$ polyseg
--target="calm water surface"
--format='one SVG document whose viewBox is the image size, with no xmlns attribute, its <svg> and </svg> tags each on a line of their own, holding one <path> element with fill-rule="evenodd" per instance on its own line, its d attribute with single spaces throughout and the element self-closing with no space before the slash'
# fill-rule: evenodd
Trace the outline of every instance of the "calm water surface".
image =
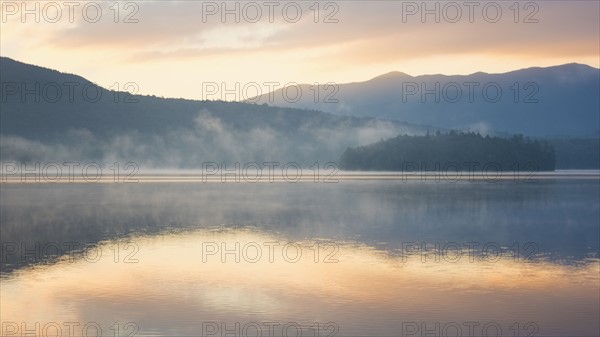
<svg viewBox="0 0 600 337">
<path fill-rule="evenodd" d="M 135 184 L 3 184 L 0 191 L 2 256 L 1 303 L 2 334 L 20 336 L 24 329 L 37 329 L 38 335 L 68 336 L 70 327 L 77 336 L 110 336 L 200 336 L 392 336 L 550 336 L 599 336 L 600 295 L 599 230 L 599 179 L 556 177 L 530 183 L 469 181 L 439 182 L 346 179 L 334 184 L 314 183 L 260 183 L 142 182 Z"/>
</svg>

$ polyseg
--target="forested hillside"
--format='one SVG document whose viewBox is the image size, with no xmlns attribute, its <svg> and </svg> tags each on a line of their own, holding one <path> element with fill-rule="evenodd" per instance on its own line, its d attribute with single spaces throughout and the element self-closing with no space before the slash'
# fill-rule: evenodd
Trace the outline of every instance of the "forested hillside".
<svg viewBox="0 0 600 337">
<path fill-rule="evenodd" d="M 139 95 L 103 88 L 82 77 L 24 63 L 4 57 L 0 59 L 2 89 L 0 123 L 0 161 L 34 162 L 97 161 L 108 163 L 133 161 L 144 167 L 169 168 L 198 168 L 204 162 L 296 162 L 309 165 L 317 161 L 324 162 L 335 161 L 346 147 L 372 143 L 381 137 L 391 137 L 399 133 L 424 134 L 427 128 L 395 121 L 335 115 L 314 110 L 273 107 L 265 105 L 217 101 L 202 101 Z"/>
<path fill-rule="evenodd" d="M 381 141 L 370 145 L 347 149 L 340 158 L 340 168 L 347 170 L 401 171 L 409 169 L 415 170 L 415 165 L 421 170 L 431 171 L 446 169 L 470 171 L 480 171 L 491 165 L 504 171 L 510 171 L 525 167 L 541 171 L 550 171 L 555 169 L 555 155 L 554 150 L 546 141 L 532 140 L 520 135 L 509 138 L 491 137 L 473 133 L 460 133 L 453 131 L 447 134 L 437 133 L 433 135 L 417 136 L 401 135 L 391 139 Z"/>
</svg>

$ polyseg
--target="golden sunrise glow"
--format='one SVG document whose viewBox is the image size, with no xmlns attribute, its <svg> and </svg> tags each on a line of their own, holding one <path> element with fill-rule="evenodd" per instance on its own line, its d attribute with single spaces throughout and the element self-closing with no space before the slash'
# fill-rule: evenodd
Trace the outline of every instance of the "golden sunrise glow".
<svg viewBox="0 0 600 337">
<path fill-rule="evenodd" d="M 470 74 L 478 71 L 497 73 L 535 66 L 549 66 L 575 62 L 600 67 L 599 52 L 600 29 L 597 15 L 600 4 L 594 1 L 539 2 L 536 9 L 523 6 L 518 13 L 507 3 L 502 3 L 502 14 L 493 24 L 488 16 L 483 16 L 482 7 L 475 11 L 471 24 L 465 7 L 460 21 L 451 24 L 451 15 L 443 10 L 447 2 L 440 2 L 440 23 L 435 23 L 435 16 L 407 15 L 406 2 L 374 1 L 363 2 L 349 1 L 336 2 L 336 8 L 321 8 L 318 18 L 306 2 L 297 22 L 286 22 L 291 18 L 282 14 L 283 3 L 270 20 L 267 9 L 262 7 L 263 15 L 255 23 L 249 22 L 254 16 L 242 10 L 247 2 L 240 2 L 239 24 L 233 14 L 222 20 L 220 7 L 214 15 L 207 15 L 206 2 L 139 2 L 135 7 L 124 7 L 126 2 L 120 2 L 119 13 L 113 3 L 101 2 L 102 16 L 94 23 L 87 22 L 93 11 L 84 18 L 81 6 L 74 10 L 71 24 L 67 9 L 63 6 L 61 19 L 50 22 L 55 16 L 53 7 L 44 8 L 48 1 L 39 1 L 38 24 L 34 14 L 21 15 L 20 3 L 2 0 L 2 55 L 26 62 L 81 75 L 105 87 L 132 82 L 138 83 L 140 93 L 171 97 L 202 98 L 202 82 L 226 83 L 228 88 L 235 88 L 235 84 L 277 82 L 282 86 L 287 83 L 342 83 L 364 81 L 391 71 L 401 71 L 414 76 L 424 74 Z M 33 3 L 26 9 L 34 10 Z"/>
<path fill-rule="evenodd" d="M 375 308 L 386 307 L 403 319 L 419 317 L 411 308 L 425 305 L 435 309 L 428 318 L 444 319 L 443 314 L 461 307 L 459 315 L 484 320 L 489 318 L 482 313 L 493 314 L 496 321 L 509 320 L 520 315 L 543 326 L 559 323 L 575 328 L 585 315 L 562 314 L 562 308 L 576 306 L 592 315 L 597 314 L 599 264 L 597 260 L 578 266 L 569 266 L 546 262 L 531 263 L 524 260 L 504 258 L 494 262 L 475 259 L 472 263 L 465 254 L 458 262 L 450 262 L 453 258 L 421 262 L 421 256 L 409 256 L 406 260 L 361 244 L 347 243 L 339 245 L 337 251 L 323 243 L 316 257 L 314 242 L 296 242 L 303 252 L 298 256 L 295 248 L 282 249 L 288 240 L 252 230 L 205 230 L 160 236 L 130 238 L 140 250 L 124 250 L 124 243 L 107 242 L 99 246 L 103 258 L 94 263 L 81 259 L 71 262 L 66 259 L 54 265 L 25 268 L 3 282 L 1 302 L 4 322 L 90 321 L 86 303 L 111 303 L 118 314 L 122 308 L 159 318 L 162 312 L 185 310 L 188 314 L 209 319 L 217 312 L 228 312 L 230 317 L 243 318 L 243 312 L 261 312 L 273 319 L 285 320 L 287 313 L 323 307 L 333 316 L 338 315 L 334 304 L 351 299 L 354 308 Z M 495 302 L 494 297 L 503 298 L 501 307 L 521 302 L 537 308 L 534 314 L 521 311 L 520 306 L 490 308 L 489 303 Z M 236 243 L 240 245 L 239 263 L 234 254 L 206 253 L 216 246 L 234 250 Z M 376 317 L 379 309 L 361 309 L 366 317 Z M 252 245 L 262 246 L 262 255 L 258 255 Z M 115 250 L 120 253 L 115 264 Z M 97 313 L 94 322 L 103 316 Z M 484 293 L 486 302 L 480 301 Z"/>
</svg>

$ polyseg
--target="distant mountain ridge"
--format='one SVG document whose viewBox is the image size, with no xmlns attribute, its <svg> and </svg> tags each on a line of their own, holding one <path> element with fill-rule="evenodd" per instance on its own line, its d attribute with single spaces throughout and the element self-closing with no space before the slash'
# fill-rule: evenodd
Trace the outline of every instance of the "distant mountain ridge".
<svg viewBox="0 0 600 337">
<path fill-rule="evenodd" d="M 347 146 L 363 145 L 401 133 L 422 134 L 432 128 L 373 118 L 339 116 L 314 110 L 273 107 L 246 103 L 159 98 L 155 96 L 132 95 L 95 86 L 92 82 L 82 77 L 24 63 L 1 56 L 0 67 L 0 160 L 25 162 L 48 161 L 52 162 L 93 160 L 107 162 L 137 162 L 148 167 L 191 168 L 199 167 L 203 162 L 254 162 L 269 161 L 309 163 L 335 161 Z"/>
<path fill-rule="evenodd" d="M 336 161 L 346 148 L 365 145 L 400 135 L 421 135 L 438 130 L 445 131 L 449 129 L 435 124 L 406 123 L 397 120 L 355 116 L 342 116 L 306 108 L 299 109 L 233 102 L 169 99 L 118 92 L 98 87 L 85 78 L 0 57 L 0 161 L 38 162 L 85 161 L 91 160 L 107 163 L 136 161 L 140 166 L 159 168 L 197 168 L 204 162 L 259 162 L 263 161 L 294 162 L 310 165 L 317 161 L 321 162 Z M 583 129 L 581 137 L 556 138 L 550 142 L 557 148 L 557 168 L 598 168 L 598 132 L 598 112 L 573 108 L 569 120 L 549 114 L 539 121 L 526 123 L 533 116 L 526 116 L 520 120 L 524 126 L 538 127 L 545 124 L 564 123 L 564 129 L 554 129 L 553 134 L 565 134 L 564 130 L 577 126 Z M 387 88 L 388 92 L 373 92 L 376 101 L 387 96 L 394 105 L 393 85 L 381 85 L 398 83 L 398 79 L 416 79 L 404 73 L 392 72 L 373 79 L 371 88 Z M 495 112 L 502 104 L 488 104 L 488 120 L 475 125 L 475 132 L 510 135 L 493 130 Z M 574 65 L 570 67 L 556 67 L 563 72 L 562 81 L 573 82 L 573 73 L 581 72 L 588 75 L 590 67 Z M 466 116 L 480 116 L 481 112 L 469 113 L 468 109 L 455 115 L 457 122 Z M 580 105 L 585 105 L 599 93 L 579 92 L 575 94 L 587 96 Z M 430 120 L 443 124 L 454 117 L 453 113 L 448 112 L 444 117 Z M 537 115 L 526 111 L 508 111 L 503 116 L 509 117 L 519 113 Z M 364 82 L 347 85 L 362 90 Z M 537 68 L 529 71 L 542 73 L 547 68 Z M 558 72 L 554 70 L 551 80 L 556 81 Z M 569 90 L 575 92 L 580 87 L 576 86 Z M 488 76 L 478 73 L 468 76 Z M 469 130 L 469 126 L 457 129 Z"/>
<path fill-rule="evenodd" d="M 321 84 L 321 96 L 330 94 L 329 100 L 320 99 L 315 102 L 312 95 L 305 95 L 295 102 L 284 96 L 282 88 L 250 100 L 277 106 L 290 106 L 315 109 L 345 116 L 374 117 L 397 120 L 412 123 L 438 126 L 443 128 L 490 132 L 520 133 L 530 136 L 598 136 L 600 132 L 600 70 L 586 65 L 572 63 L 559 66 L 530 68 L 497 74 L 478 72 L 468 75 L 431 75 L 413 76 L 400 72 L 390 72 L 364 82 L 337 84 L 335 95 L 331 96 L 333 89 L 325 90 Z M 310 85 L 301 85 L 302 92 L 311 92 Z"/>
</svg>

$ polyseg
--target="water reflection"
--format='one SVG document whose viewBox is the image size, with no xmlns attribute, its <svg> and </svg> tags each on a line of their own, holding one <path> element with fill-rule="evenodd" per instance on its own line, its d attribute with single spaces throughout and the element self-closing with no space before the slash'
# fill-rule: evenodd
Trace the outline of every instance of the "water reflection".
<svg viewBox="0 0 600 337">
<path fill-rule="evenodd" d="M 304 336 L 315 336 L 314 324 L 336 324 L 340 336 L 399 335 L 400 331 L 426 323 L 433 329 L 438 321 L 441 329 L 453 321 L 464 328 L 463 336 L 468 336 L 467 324 L 478 323 L 474 331 L 492 323 L 501 327 L 504 335 L 513 335 L 511 328 L 516 323 L 522 328 L 531 321 L 542 336 L 598 336 L 599 264 L 597 259 L 582 261 L 577 266 L 504 257 L 495 262 L 464 259 L 453 263 L 443 259 L 423 262 L 420 256 L 411 255 L 404 259 L 360 243 L 346 242 L 338 245 L 339 251 L 325 246 L 316 259 L 315 245 L 319 240 L 290 242 L 288 238 L 253 229 L 195 230 L 189 232 L 129 237 L 139 248 L 134 255 L 135 263 L 124 263 L 122 258 L 115 260 L 115 242 L 107 242 L 97 246 L 104 254 L 95 262 L 81 258 L 71 261 L 65 259 L 50 266 L 24 268 L 2 281 L 2 322 L 26 322 L 27 326 L 34 326 L 34 322 L 63 322 L 98 323 L 106 332 L 116 323 L 134 322 L 139 329 L 136 335 L 200 335 L 215 324 L 233 329 L 238 321 L 240 330 L 252 322 L 261 324 L 266 335 L 265 321 L 281 324 L 273 331 L 286 335 L 279 329 L 291 322 L 301 327 Z M 263 247 L 260 255 L 255 245 Z"/>
<path fill-rule="evenodd" d="M 526 243 L 533 242 L 539 248 L 537 252 L 555 260 L 576 261 L 590 256 L 597 257 L 599 248 L 600 186 L 598 180 L 547 180 L 533 184 L 468 182 L 456 183 L 364 181 L 349 181 L 336 184 L 165 184 L 99 185 L 89 184 L 31 185 L 3 185 L 0 191 L 0 234 L 3 243 L 1 270 L 3 274 L 57 251 L 47 243 L 59 244 L 61 251 L 68 251 L 71 243 L 77 244 L 76 250 L 106 239 L 142 233 L 149 234 L 175 230 L 202 228 L 252 226 L 274 233 L 283 233 L 292 239 L 313 238 L 328 238 L 334 240 L 353 240 L 390 251 L 403 249 L 402 245 L 408 242 L 435 244 L 478 242 L 482 248 L 486 243 L 494 242 L 506 247 L 524 247 Z"/>
<path fill-rule="evenodd" d="M 159 183 L 121 184 L 4 184 L 0 190 L 1 281 L 2 335 L 20 334 L 25 329 L 38 329 L 38 335 L 54 336 L 57 322 L 66 337 L 68 329 L 90 337 L 100 327 L 103 335 L 195 335 L 225 336 L 227 329 L 237 329 L 237 336 L 254 336 L 258 325 L 263 334 L 295 336 L 298 327 L 304 336 L 422 335 L 433 328 L 435 335 L 482 335 L 593 336 L 598 335 L 599 265 L 600 182 L 596 179 L 542 179 L 535 184 L 470 182 L 444 183 L 412 181 L 341 181 L 337 184 L 308 183 L 212 184 Z"/>
</svg>

